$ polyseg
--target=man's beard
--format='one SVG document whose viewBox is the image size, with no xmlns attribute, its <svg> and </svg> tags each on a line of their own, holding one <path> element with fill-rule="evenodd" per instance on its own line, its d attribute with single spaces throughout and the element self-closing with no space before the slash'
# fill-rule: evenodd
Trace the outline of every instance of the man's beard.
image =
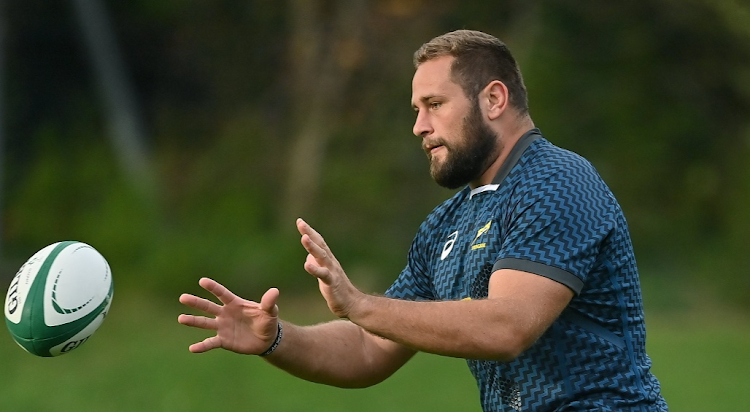
<svg viewBox="0 0 750 412">
<path fill-rule="evenodd" d="M 436 162 L 428 153 L 430 160 L 430 173 L 435 182 L 444 188 L 455 189 L 461 187 L 480 177 L 487 169 L 494 160 L 500 150 L 496 134 L 484 123 L 477 100 L 475 100 L 470 111 L 463 119 L 461 130 L 464 138 L 460 141 L 449 145 L 444 141 L 440 142 L 446 148 L 445 160 L 441 163 Z"/>
</svg>

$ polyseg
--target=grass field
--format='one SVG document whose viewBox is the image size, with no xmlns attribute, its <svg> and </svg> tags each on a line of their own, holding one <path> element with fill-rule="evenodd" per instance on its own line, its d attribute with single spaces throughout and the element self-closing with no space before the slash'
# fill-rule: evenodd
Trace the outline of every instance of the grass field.
<svg viewBox="0 0 750 412">
<path fill-rule="evenodd" d="M 214 411 L 240 408 L 247 411 L 385 411 L 480 411 L 475 383 L 462 360 L 420 354 L 389 380 L 373 388 L 353 390 L 331 388 L 298 380 L 276 370 L 255 357 L 246 357 L 219 351 L 198 355 L 188 353 L 187 345 L 207 335 L 177 324 L 176 317 L 182 309 L 178 304 L 116 294 L 111 314 L 99 331 L 80 349 L 58 358 L 38 358 L 24 352 L 13 343 L 7 332 L 0 333 L 0 356 L 2 360 L 1 411 L 129 411 Z M 723 313 L 703 313 L 700 317 L 658 313 L 649 315 L 649 350 L 654 363 L 654 371 L 662 382 L 663 390 L 672 411 L 744 411 L 750 402 L 750 324 L 743 318 Z M 296 318 L 311 317 L 309 313 Z"/>
</svg>

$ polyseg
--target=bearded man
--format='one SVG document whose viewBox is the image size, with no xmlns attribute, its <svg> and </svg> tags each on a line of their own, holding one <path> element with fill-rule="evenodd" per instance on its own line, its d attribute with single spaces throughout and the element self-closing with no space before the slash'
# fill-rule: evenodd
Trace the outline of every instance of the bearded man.
<svg viewBox="0 0 750 412">
<path fill-rule="evenodd" d="M 575 153 L 556 147 L 542 136 L 530 117 L 526 91 L 518 65 L 503 42 L 488 34 L 461 29 L 438 37 L 423 45 L 416 53 L 411 103 L 416 115 L 413 133 L 419 137 L 429 160 L 431 177 L 441 186 L 463 189 L 434 209 L 421 224 L 409 251 L 407 265 L 382 297 L 364 293 L 352 284 L 321 235 L 300 218 L 296 224 L 308 255 L 303 268 L 318 279 L 321 294 L 339 320 L 313 326 L 298 326 L 278 319 L 278 289 L 269 289 L 258 302 L 242 299 L 212 279 L 202 278 L 199 284 L 217 297 L 221 304 L 191 295 L 181 295 L 182 304 L 207 312 L 210 316 L 179 315 L 179 323 L 216 331 L 216 335 L 190 346 L 192 352 L 203 352 L 217 348 L 262 356 L 270 363 L 306 380 L 344 387 L 364 387 L 383 381 L 419 351 L 465 359 L 478 384 L 483 411 L 664 411 L 668 410 L 645 350 L 645 326 L 638 272 L 626 220 L 616 199 L 591 164 Z"/>
</svg>

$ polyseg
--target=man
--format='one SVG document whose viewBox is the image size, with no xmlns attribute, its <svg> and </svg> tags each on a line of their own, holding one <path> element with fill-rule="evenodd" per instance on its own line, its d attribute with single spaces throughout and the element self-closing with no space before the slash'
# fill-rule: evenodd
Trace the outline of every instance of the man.
<svg viewBox="0 0 750 412">
<path fill-rule="evenodd" d="M 645 329 L 639 281 L 626 221 L 616 200 L 592 166 L 580 156 L 556 147 L 543 138 L 529 116 L 525 86 L 516 63 L 503 42 L 482 32 L 461 30 L 436 37 L 415 52 L 412 104 L 416 114 L 414 129 L 429 159 L 431 175 L 438 184 L 451 188 L 466 187 L 432 211 L 421 225 L 409 251 L 408 264 L 383 297 L 364 294 L 351 283 L 321 235 L 300 218 L 297 222 L 302 244 L 309 254 L 303 268 L 315 278 L 331 312 L 343 319 L 306 328 L 278 320 L 278 289 L 269 289 L 258 303 L 241 299 L 213 280 L 202 278 L 199 284 L 218 298 L 223 304 L 184 294 L 180 301 L 213 317 L 180 315 L 181 324 L 217 331 L 216 335 L 189 347 L 194 353 L 221 348 L 245 354 L 261 354 L 268 362 L 303 379 L 343 387 L 361 387 L 375 384 L 387 378 L 419 351 L 465 358 L 478 383 L 484 411 L 662 411 L 667 409 L 645 351 Z"/>
</svg>

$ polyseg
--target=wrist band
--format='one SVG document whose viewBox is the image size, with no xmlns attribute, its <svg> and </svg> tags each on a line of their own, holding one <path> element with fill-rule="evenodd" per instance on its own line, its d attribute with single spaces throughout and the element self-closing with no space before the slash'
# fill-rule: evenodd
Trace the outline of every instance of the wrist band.
<svg viewBox="0 0 750 412">
<path fill-rule="evenodd" d="M 278 330 L 277 335 L 274 341 L 270 347 L 264 352 L 260 354 L 259 355 L 259 356 L 264 357 L 269 355 L 275 351 L 279 345 L 280 342 L 283 334 L 283 331 L 282 324 L 279 320 L 278 325 Z"/>
</svg>

